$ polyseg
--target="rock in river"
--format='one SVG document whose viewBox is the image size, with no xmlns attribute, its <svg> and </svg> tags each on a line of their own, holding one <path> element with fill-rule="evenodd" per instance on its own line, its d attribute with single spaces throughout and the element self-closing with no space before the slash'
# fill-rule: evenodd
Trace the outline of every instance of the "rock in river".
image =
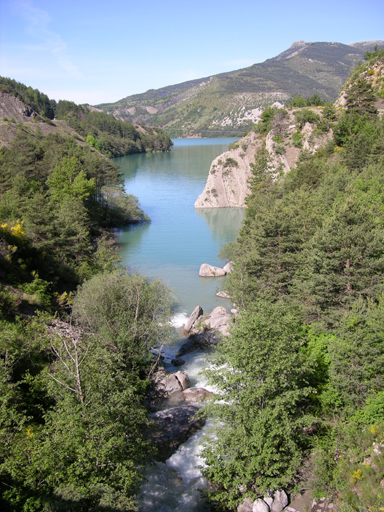
<svg viewBox="0 0 384 512">
<path fill-rule="evenodd" d="M 226 275 L 226 271 L 221 268 L 204 263 L 204 264 L 201 265 L 199 272 L 199 276 L 202 277 L 219 277 L 224 276 Z"/>
<path fill-rule="evenodd" d="M 203 311 L 202 307 L 198 305 L 195 308 L 184 327 L 184 331 L 185 333 L 189 333 L 192 329 L 196 323 L 199 318 L 203 316 Z"/>
<path fill-rule="evenodd" d="M 151 442 L 158 448 L 160 456 L 164 460 L 168 458 L 176 451 L 179 446 L 187 441 L 193 434 L 204 426 L 205 422 L 205 418 L 201 416 L 195 416 L 200 407 L 192 405 L 177 407 L 156 412 L 150 415 L 153 424 L 150 436 Z"/>
<path fill-rule="evenodd" d="M 157 398 L 155 399 L 166 398 L 173 393 L 182 391 L 189 388 L 190 384 L 189 377 L 185 372 L 181 371 L 174 373 L 169 372 L 164 370 L 161 370 L 154 373 L 151 379 L 151 387 L 150 396 Z"/>
</svg>

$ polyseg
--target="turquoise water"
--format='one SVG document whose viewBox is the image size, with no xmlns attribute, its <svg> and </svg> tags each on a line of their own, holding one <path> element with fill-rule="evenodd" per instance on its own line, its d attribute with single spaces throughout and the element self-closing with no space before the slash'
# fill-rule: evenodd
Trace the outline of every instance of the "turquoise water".
<svg viewBox="0 0 384 512">
<path fill-rule="evenodd" d="M 216 292 L 225 287 L 225 278 L 200 278 L 198 274 L 201 263 L 223 266 L 226 262 L 218 258 L 218 252 L 223 244 L 236 239 L 244 214 L 244 209 L 194 209 L 194 202 L 203 190 L 212 160 L 218 155 L 227 150 L 228 145 L 236 139 L 178 139 L 169 153 L 160 153 L 133 155 L 115 159 L 122 169 L 124 174 L 126 191 L 137 196 L 143 209 L 151 218 L 151 224 L 135 225 L 119 231 L 119 243 L 125 265 L 135 268 L 141 273 L 150 277 L 158 276 L 176 293 L 177 310 L 189 315 L 197 304 L 201 304 L 206 314 L 218 305 L 230 306 L 228 301 L 215 297 Z"/>
</svg>

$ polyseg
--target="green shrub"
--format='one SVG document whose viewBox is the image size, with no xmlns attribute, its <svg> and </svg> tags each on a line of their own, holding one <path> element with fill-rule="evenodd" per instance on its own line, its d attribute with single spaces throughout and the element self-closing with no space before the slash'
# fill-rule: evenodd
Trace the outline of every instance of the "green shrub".
<svg viewBox="0 0 384 512">
<path fill-rule="evenodd" d="M 238 167 L 238 162 L 234 159 L 230 157 L 228 157 L 225 161 L 223 165 L 224 168 L 229 167 Z"/>
</svg>

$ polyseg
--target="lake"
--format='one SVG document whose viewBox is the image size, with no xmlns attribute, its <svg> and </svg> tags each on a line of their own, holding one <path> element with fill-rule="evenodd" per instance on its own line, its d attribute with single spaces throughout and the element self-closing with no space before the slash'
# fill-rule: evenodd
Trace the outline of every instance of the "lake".
<svg viewBox="0 0 384 512">
<path fill-rule="evenodd" d="M 206 313 L 218 305 L 223 305 L 223 300 L 215 297 L 216 290 L 221 287 L 225 279 L 205 279 L 198 276 L 200 266 L 203 262 L 222 267 L 226 262 L 218 258 L 218 252 L 223 244 L 236 239 L 245 211 L 237 208 L 211 209 L 194 209 L 194 202 L 203 190 L 212 160 L 218 155 L 227 150 L 228 145 L 236 139 L 178 139 L 170 152 L 132 155 L 115 159 L 123 170 L 126 191 L 137 196 L 143 209 L 151 217 L 151 223 L 134 225 L 119 231 L 119 242 L 124 263 L 149 277 L 158 276 L 176 293 L 179 311 L 189 315 L 197 304 L 201 305 Z"/>
</svg>

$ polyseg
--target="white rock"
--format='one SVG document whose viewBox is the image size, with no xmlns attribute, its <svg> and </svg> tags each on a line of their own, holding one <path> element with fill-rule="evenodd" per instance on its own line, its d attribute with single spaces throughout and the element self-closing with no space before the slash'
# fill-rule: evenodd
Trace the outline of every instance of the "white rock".
<svg viewBox="0 0 384 512">
<path fill-rule="evenodd" d="M 250 498 L 248 497 L 247 497 L 242 504 L 239 505 L 237 509 L 237 512 L 253 512 L 252 502 Z"/>
<path fill-rule="evenodd" d="M 255 500 L 253 504 L 252 512 L 269 512 L 270 510 L 269 506 L 268 505 L 262 498 Z"/>
<path fill-rule="evenodd" d="M 273 502 L 271 508 L 271 512 L 281 512 L 288 504 L 288 497 L 286 493 L 282 490 L 281 490 L 274 492 L 274 497 Z"/>
<path fill-rule="evenodd" d="M 151 379 L 154 394 L 158 397 L 167 397 L 173 393 L 182 391 L 189 388 L 190 384 L 189 377 L 185 372 L 179 371 L 175 373 L 168 372 L 168 371 L 161 370 L 154 373 Z"/>
<path fill-rule="evenodd" d="M 226 275 L 226 271 L 221 268 L 213 266 L 210 265 L 205 263 L 201 265 L 199 272 L 199 276 L 202 277 L 217 277 L 224 276 Z"/>
<path fill-rule="evenodd" d="M 228 327 L 231 320 L 231 315 L 227 313 L 226 309 L 222 306 L 218 306 L 212 311 L 210 315 L 207 316 L 204 323 L 209 329 L 213 329 L 218 331 L 226 336 L 228 333 Z"/>
<path fill-rule="evenodd" d="M 223 291 L 218 291 L 220 292 L 216 293 L 216 296 L 222 298 L 229 299 L 231 298 L 227 293 Z"/>
<path fill-rule="evenodd" d="M 233 269 L 233 265 L 234 265 L 232 261 L 228 262 L 223 268 L 227 273 L 231 273 Z"/>
<path fill-rule="evenodd" d="M 188 333 L 193 327 L 197 320 L 197 319 L 203 315 L 203 311 L 202 307 L 198 305 L 195 308 L 184 327 L 184 331 Z"/>
</svg>

